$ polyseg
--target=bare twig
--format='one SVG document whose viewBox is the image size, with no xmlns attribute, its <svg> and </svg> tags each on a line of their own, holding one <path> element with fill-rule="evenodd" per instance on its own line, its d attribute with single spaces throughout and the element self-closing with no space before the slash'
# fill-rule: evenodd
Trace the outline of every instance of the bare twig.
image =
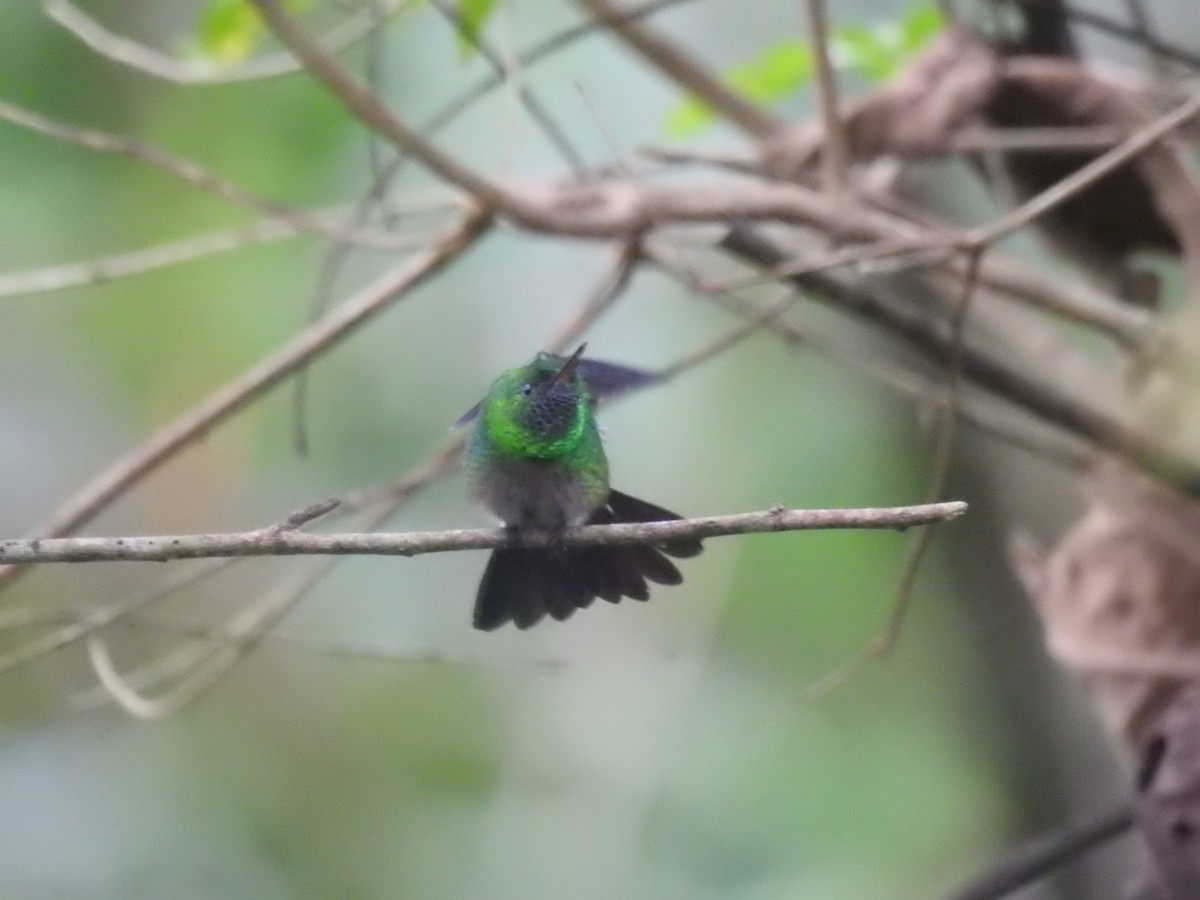
<svg viewBox="0 0 1200 900">
<path fill-rule="evenodd" d="M 826 190 L 837 197 L 844 192 L 848 154 L 845 131 L 840 116 L 836 78 L 830 55 L 828 24 L 824 0 L 804 0 L 803 5 L 807 21 L 816 67 L 816 87 L 824 137 L 822 157 L 822 166 Z"/>
<path fill-rule="evenodd" d="M 967 277 L 964 282 L 962 295 L 951 314 L 950 349 L 946 367 L 947 385 L 943 404 L 938 411 L 932 465 L 932 476 L 927 495 L 929 502 L 935 502 L 944 492 L 948 476 L 954 442 L 958 405 L 962 389 L 965 348 L 965 328 L 978 282 L 978 275 L 984 252 L 978 251 L 969 255 Z M 919 533 L 902 575 L 896 598 L 883 633 L 869 644 L 868 653 L 873 656 L 885 655 L 893 649 L 899 638 L 920 566 L 932 542 L 932 528 Z"/>
<path fill-rule="evenodd" d="M 557 669 L 569 665 L 571 660 L 561 657 L 514 657 L 507 653 L 483 655 L 462 653 L 427 645 L 417 646 L 383 640 L 364 641 L 323 639 L 272 629 L 269 633 L 256 637 L 256 643 L 320 657 L 418 664 L 486 665 L 490 668 L 507 666 Z M 244 644 L 246 639 L 232 634 L 227 624 L 214 625 L 199 619 L 143 611 L 125 619 L 123 625 L 131 629 L 215 643 Z M 26 625 L 73 625 L 90 618 L 91 612 L 69 608 L 48 608 L 40 607 L 21 607 Z M 71 706 L 76 709 L 94 707 L 112 699 L 103 688 L 82 692 L 71 699 Z M 141 677 L 133 678 L 126 674 L 126 683 L 137 682 L 141 688 L 149 683 Z M 5 627 L 17 627 L 6 616 Z"/>
<path fill-rule="evenodd" d="M 216 231 L 137 250 L 71 263 L 0 275 L 0 300 L 105 283 L 122 278 L 145 274 L 161 269 L 223 253 L 296 236 L 303 233 L 283 222 L 269 218 L 247 226 Z M 408 238 L 409 246 L 402 248 L 398 242 L 394 249 L 416 250 L 427 242 L 427 236 L 415 234 Z"/>
<path fill-rule="evenodd" d="M 964 153 L 992 152 L 1015 153 L 1028 152 L 1041 154 L 1049 152 L 1076 153 L 1082 150 L 1108 150 L 1129 135 L 1112 126 L 1060 126 L 1056 127 L 965 128 L 951 135 L 947 143 L 947 149 Z"/>
<path fill-rule="evenodd" d="M 638 543 L 689 536 L 707 538 L 725 535 L 830 528 L 904 528 L 957 517 L 966 511 L 966 503 L 955 502 L 925 506 L 847 510 L 789 510 L 777 508 L 756 513 L 632 525 L 576 526 L 557 536 L 516 535 L 505 529 L 400 534 L 310 535 L 294 532 L 277 533 L 276 541 L 287 538 L 289 555 L 305 544 L 296 538 L 311 538 L 319 543 L 306 545 L 312 549 L 324 543 L 323 552 L 341 554 L 344 548 L 356 545 L 366 552 L 402 555 L 463 549 L 484 549 L 503 546 L 554 546 L 621 542 Z M 157 719 L 172 715 L 211 689 L 293 605 L 297 596 L 308 590 L 314 581 L 310 573 L 300 572 L 257 604 L 240 612 L 226 628 L 230 641 L 186 645 L 156 663 L 164 676 L 188 670 L 188 677 L 155 698 L 146 698 L 115 669 L 102 640 L 94 632 L 88 642 L 90 658 L 102 685 L 126 711 L 140 718 Z M 167 546 L 187 546 L 188 539 L 197 539 L 213 548 L 215 535 L 197 535 L 174 538 L 124 539 L 126 548 L 131 540 L 168 541 Z M 259 544 L 264 531 L 239 536 Z M 324 571 L 334 563 L 331 558 L 316 564 Z M 237 549 L 236 541 L 226 549 Z"/>
<path fill-rule="evenodd" d="M 12 565 L 59 562 L 156 561 L 243 556 L 334 555 L 389 555 L 410 556 L 428 553 L 506 547 L 586 546 L 619 543 L 653 543 L 681 539 L 782 531 L 824 529 L 901 529 L 955 518 L 966 511 L 966 503 L 948 502 L 904 507 L 824 510 L 771 509 L 759 512 L 661 522 L 578 526 L 567 529 L 558 535 L 517 534 L 502 528 L 434 532 L 317 534 L 272 528 L 236 533 L 151 536 L 26 539 L 0 540 L 0 563 Z"/>
<path fill-rule="evenodd" d="M 518 55 L 515 64 L 526 69 L 544 60 L 578 40 L 621 22 L 635 22 L 671 7 L 695 1 L 691 0 L 654 0 L 631 8 L 614 16 L 588 21 L 566 29 L 530 47 Z M 447 103 L 424 124 L 423 133 L 429 136 L 436 134 L 456 119 L 477 101 L 505 82 L 506 73 L 502 71 L 481 78 Z"/>
<path fill-rule="evenodd" d="M 66 624 L 31 639 L 0 656 L 0 675 L 66 648 L 111 625 L 229 567 L 235 559 L 217 559 L 207 561 L 186 571 L 181 570 L 163 584 L 158 584 L 148 591 L 136 593 L 106 607 L 77 612 Z M 12 607 L 0 611 L 0 631 L 13 631 L 52 621 L 62 614 L 57 610 L 45 610 L 34 607 Z"/>
<path fill-rule="evenodd" d="M 935 502 L 944 491 L 951 460 L 962 382 L 965 347 L 964 331 L 977 283 L 978 270 L 982 260 L 982 252 L 975 252 L 969 259 L 969 273 L 960 298 L 952 312 L 950 342 L 947 364 L 947 387 L 937 410 L 931 479 L 927 494 L 928 502 Z M 822 696 L 844 683 L 872 659 L 888 655 L 896 646 L 911 603 L 917 577 L 935 535 L 935 529 L 931 527 L 918 533 L 903 566 L 894 598 L 882 631 L 870 640 L 862 650 L 809 685 L 804 694 L 810 698 Z"/>
<path fill-rule="evenodd" d="M 778 319 L 796 304 L 799 299 L 799 295 L 787 288 L 778 299 L 747 316 L 743 322 L 678 360 L 670 366 L 660 371 L 660 375 L 665 379 L 670 379 L 682 372 L 724 352 Z"/>
<path fill-rule="evenodd" d="M 790 301 L 783 298 L 771 304 L 758 304 L 732 292 L 710 293 L 686 274 L 656 254 L 655 261 L 667 272 L 689 287 L 709 297 L 744 320 L 744 324 L 720 337 L 709 346 L 689 354 L 688 361 L 703 355 L 714 345 L 735 343 L 747 328 L 751 333 L 762 330 L 770 331 L 791 345 L 810 348 L 853 371 L 861 372 L 873 382 L 911 402 L 939 410 L 947 405 L 943 391 L 925 379 L 891 364 L 870 358 L 831 338 L 800 327 L 781 315 L 800 298 L 798 294 Z M 1083 471 L 1094 456 L 1076 442 L 1068 443 L 1062 436 L 1052 441 L 1032 429 L 1029 424 L 1002 418 L 995 411 L 982 408 L 980 403 L 959 402 L 956 414 L 964 423 L 1009 445 L 1073 471 Z M 663 376 L 675 375 L 674 366 L 662 371 Z"/>
<path fill-rule="evenodd" d="M 194 187 L 255 211 L 299 231 L 321 235 L 339 243 L 389 250 L 403 249 L 412 242 L 409 237 L 356 229 L 344 229 L 321 218 L 256 195 L 222 178 L 193 162 L 173 155 L 143 141 L 61 123 L 0 99 L 0 118 L 50 138 L 78 145 L 90 150 L 128 157 L 158 168 Z"/>
<path fill-rule="evenodd" d="M 1106 151 L 1127 137 L 1128 133 L 1112 126 L 983 127 L 967 126 L 949 134 L 943 150 L 954 153 L 974 153 L 990 151 L 1009 153 L 1027 152 L 1040 154 L 1058 152 L 1075 154 L 1082 150 Z M 746 174 L 764 175 L 764 167 L 761 154 L 748 149 L 715 151 L 681 147 L 650 145 L 639 150 L 642 155 L 660 162 L 709 166 Z M 929 148 L 917 149 L 901 146 L 890 149 L 898 158 L 913 155 L 927 159 L 932 152 Z"/>
<path fill-rule="evenodd" d="M 272 218 L 244 227 L 221 230 L 120 254 L 22 272 L 0 275 L 0 298 L 18 297 L 82 286 L 104 283 L 115 279 L 138 275 L 213 255 L 295 236 L 300 233 L 296 228 Z"/>
<path fill-rule="evenodd" d="M 1057 829 L 1039 836 L 1006 855 L 998 864 L 950 895 L 949 900 L 999 900 L 1044 877 L 1058 868 L 1090 850 L 1129 831 L 1133 824 L 1133 815 L 1128 802 L 1123 802 L 1082 823 Z"/>
<path fill-rule="evenodd" d="M 571 142 L 564 129 L 560 127 L 546 107 L 524 83 L 518 82 L 516 88 L 517 96 L 531 117 L 568 166 L 578 175 L 585 171 L 584 161 Z M 510 79 L 509 67 L 502 56 L 482 35 L 465 26 L 458 10 L 442 0 L 433 0 L 432 6 L 453 26 L 460 37 L 473 45 L 501 79 Z"/>
</svg>

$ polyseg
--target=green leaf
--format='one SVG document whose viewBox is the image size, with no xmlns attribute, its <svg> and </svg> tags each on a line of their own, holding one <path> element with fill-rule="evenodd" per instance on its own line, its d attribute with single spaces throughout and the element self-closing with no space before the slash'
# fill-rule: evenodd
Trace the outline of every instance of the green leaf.
<svg viewBox="0 0 1200 900">
<path fill-rule="evenodd" d="M 243 61 L 254 53 L 266 34 L 266 29 L 256 9 L 244 0 L 208 0 L 198 16 L 196 44 L 201 54 L 222 63 L 235 64 Z M 311 0 L 285 0 L 284 6 L 295 13 L 311 5 Z"/>
<path fill-rule="evenodd" d="M 880 23 L 872 26 L 850 26 L 838 29 L 832 37 L 831 46 L 838 67 L 857 72 L 873 82 L 883 81 L 891 77 L 933 36 L 943 29 L 945 22 L 940 10 L 934 4 L 923 3 L 913 6 L 900 21 Z"/>
<path fill-rule="evenodd" d="M 911 52 L 917 50 L 933 37 L 944 29 L 947 24 L 940 8 L 932 3 L 923 3 L 913 7 L 901 22 L 901 30 L 904 37 L 904 47 Z"/>
<path fill-rule="evenodd" d="M 461 0 L 458 4 L 459 32 L 458 36 L 460 52 L 465 56 L 469 56 L 476 48 L 478 37 L 495 7 L 495 0 Z"/>
<path fill-rule="evenodd" d="M 773 103 L 793 93 L 808 82 L 812 76 L 815 64 L 811 47 L 806 43 L 795 39 L 770 45 L 753 61 L 731 68 L 724 76 L 730 85 L 748 98 L 765 103 Z"/>
<path fill-rule="evenodd" d="M 263 24 L 255 9 L 243 0 L 210 0 L 200 14 L 197 30 L 200 48 L 204 54 L 222 62 L 233 63 L 242 61 L 251 55 L 262 36 Z"/>
<path fill-rule="evenodd" d="M 919 49 L 945 26 L 944 18 L 936 5 L 925 1 L 912 6 L 900 20 L 868 25 L 852 25 L 835 30 L 831 37 L 830 51 L 835 68 L 857 72 L 873 82 L 883 81 L 892 76 Z M 811 81 L 815 67 L 813 51 L 810 43 L 797 40 L 785 40 L 770 45 L 752 59 L 727 69 L 722 76 L 726 84 L 746 98 L 762 104 L 773 104 L 791 95 Z M 675 138 L 690 137 L 701 131 L 715 119 L 715 112 L 699 99 L 691 96 L 668 111 L 664 121 L 664 129 L 668 136 Z"/>
<path fill-rule="evenodd" d="M 770 45 L 755 58 L 731 68 L 724 73 L 725 82 L 741 95 L 760 103 L 770 104 L 792 94 L 811 79 L 814 68 L 811 47 L 796 39 Z M 669 111 L 664 122 L 664 129 L 669 136 L 677 138 L 690 137 L 703 130 L 715 117 L 714 111 L 699 98 L 692 97 L 684 100 Z"/>
<path fill-rule="evenodd" d="M 889 35 L 878 28 L 874 29 L 863 27 L 847 27 L 838 31 L 831 41 L 831 52 L 837 68 L 855 71 L 874 81 L 884 80 L 896 70 L 899 46 L 897 42 L 899 35 L 898 29 Z"/>
<path fill-rule="evenodd" d="M 700 132 L 714 119 L 716 113 L 706 104 L 697 98 L 688 97 L 669 110 L 664 120 L 664 129 L 667 135 L 673 138 L 684 138 L 691 137 Z"/>
</svg>

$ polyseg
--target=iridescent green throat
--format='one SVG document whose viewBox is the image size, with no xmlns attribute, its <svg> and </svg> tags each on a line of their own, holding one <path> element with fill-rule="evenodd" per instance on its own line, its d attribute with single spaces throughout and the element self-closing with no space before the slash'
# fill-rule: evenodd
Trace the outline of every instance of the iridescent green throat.
<svg viewBox="0 0 1200 900">
<path fill-rule="evenodd" d="M 498 452 L 511 457 L 550 460 L 562 458 L 579 449 L 585 439 L 591 414 L 586 397 L 582 397 L 576 404 L 572 419 L 566 430 L 554 436 L 543 436 L 521 424 L 520 417 L 523 403 L 527 402 L 517 391 L 501 390 L 486 401 L 482 413 L 482 420 L 488 436 Z"/>
</svg>

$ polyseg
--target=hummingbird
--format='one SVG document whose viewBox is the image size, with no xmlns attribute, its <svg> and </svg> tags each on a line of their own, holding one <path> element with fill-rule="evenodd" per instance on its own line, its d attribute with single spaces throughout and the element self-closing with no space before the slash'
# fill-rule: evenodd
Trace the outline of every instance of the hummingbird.
<svg viewBox="0 0 1200 900">
<path fill-rule="evenodd" d="M 567 358 L 540 352 L 531 363 L 505 372 L 494 382 L 485 398 L 455 424 L 474 423 L 466 444 L 465 460 L 473 499 L 497 515 L 511 532 L 559 533 L 573 525 L 676 520 L 680 515 L 609 487 L 608 464 L 594 413 L 598 399 L 661 380 L 654 374 L 582 357 L 587 344 L 582 344 Z M 477 629 L 491 631 L 511 621 L 520 629 L 529 629 L 547 614 L 561 622 L 599 597 L 616 604 L 623 597 L 646 601 L 649 595 L 647 581 L 667 585 L 681 584 L 682 574 L 667 557 L 687 558 L 701 553 L 700 540 L 679 539 L 653 544 L 531 548 L 503 547 L 493 550 L 476 595 L 473 622 Z"/>
</svg>

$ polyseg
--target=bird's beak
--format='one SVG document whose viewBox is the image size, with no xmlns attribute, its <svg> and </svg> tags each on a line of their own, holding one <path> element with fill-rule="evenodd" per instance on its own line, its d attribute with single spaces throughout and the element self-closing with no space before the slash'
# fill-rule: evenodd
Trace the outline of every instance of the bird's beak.
<svg viewBox="0 0 1200 900">
<path fill-rule="evenodd" d="M 587 346 L 587 342 L 583 342 L 565 362 L 552 381 L 556 384 L 569 382 L 575 371 Z"/>
</svg>

